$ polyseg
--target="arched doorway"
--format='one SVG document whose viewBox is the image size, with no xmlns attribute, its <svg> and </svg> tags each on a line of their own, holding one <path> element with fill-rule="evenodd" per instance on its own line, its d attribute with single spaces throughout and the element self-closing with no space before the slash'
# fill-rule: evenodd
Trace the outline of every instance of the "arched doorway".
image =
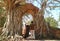
<svg viewBox="0 0 60 41">
<path fill-rule="evenodd" d="M 27 12 L 22 18 L 22 25 L 23 23 L 22 28 L 22 34 L 24 38 L 27 38 L 29 36 L 33 36 L 31 35 L 35 33 L 31 33 L 33 32 L 32 29 L 34 30 L 33 21 L 33 16 L 31 14 L 27 14 Z M 32 26 L 33 26 L 33 27 L 32 28 Z"/>
<path fill-rule="evenodd" d="M 38 12 L 39 9 L 30 3 L 26 3 L 26 4 L 20 7 L 18 8 L 20 8 L 20 12 L 23 12 L 21 13 L 20 14 L 20 22 L 22 22 L 22 18 L 25 14 L 29 14 L 33 16 L 33 22 L 35 18 L 35 17 Z M 21 27 L 20 31 L 21 29 L 22 29 Z M 21 24 L 20 23 L 20 25 L 21 25 Z M 22 32 L 20 32 L 20 33 L 21 33 Z"/>
<path fill-rule="evenodd" d="M 39 9 L 30 3 L 26 3 L 26 4 L 20 7 L 20 12 L 23 12 L 21 13 L 20 14 L 20 24 L 21 22 L 20 26 L 22 23 L 21 24 L 22 20 L 22 19 L 24 15 L 27 15 L 25 14 L 30 15 L 33 17 L 33 22 L 34 24 L 34 20 L 36 16 L 36 14 L 37 14 Z M 20 28 L 20 32 L 21 34 L 19 35 L 22 35 L 22 27 L 21 29 L 22 25 Z M 25 17 L 26 17 L 27 16 L 25 16 Z M 28 20 L 29 20 L 29 19 L 28 18 Z"/>
</svg>

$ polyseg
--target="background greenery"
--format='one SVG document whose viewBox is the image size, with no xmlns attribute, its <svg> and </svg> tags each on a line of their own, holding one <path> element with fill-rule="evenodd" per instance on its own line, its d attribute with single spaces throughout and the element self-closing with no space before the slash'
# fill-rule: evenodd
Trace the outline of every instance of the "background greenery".
<svg viewBox="0 0 60 41">
<path fill-rule="evenodd" d="M 5 10 L 2 8 L 4 7 L 0 7 L 0 27 L 3 27 L 4 24 L 6 19 L 5 12 L 4 14 Z"/>
<path fill-rule="evenodd" d="M 49 23 L 51 27 L 57 28 L 58 24 L 58 20 L 57 22 L 53 17 L 48 17 L 44 19 L 47 20 L 45 21 Z"/>
</svg>

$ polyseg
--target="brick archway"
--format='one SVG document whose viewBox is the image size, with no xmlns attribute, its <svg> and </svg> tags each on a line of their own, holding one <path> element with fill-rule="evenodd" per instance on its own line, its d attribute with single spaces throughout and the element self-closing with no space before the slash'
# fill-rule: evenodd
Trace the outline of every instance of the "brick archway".
<svg viewBox="0 0 60 41">
<path fill-rule="evenodd" d="M 27 13 L 27 14 L 31 14 L 33 18 L 33 22 L 37 13 L 38 15 L 38 11 L 39 9 L 32 4 L 30 3 L 26 3 L 25 5 L 20 7 L 20 11 L 23 13 L 19 15 L 21 15 L 20 19 L 21 18 Z"/>
<path fill-rule="evenodd" d="M 21 16 L 20 18 L 21 18 L 21 21 L 22 21 L 22 18 L 25 14 L 31 14 L 33 18 L 33 22 L 35 20 L 36 14 L 38 14 L 38 11 L 39 9 L 32 4 L 30 3 L 26 3 L 25 5 L 20 7 L 20 10 L 22 12 L 22 14 L 20 14 Z M 20 30 L 23 31 L 24 34 L 25 30 Z M 35 30 L 34 27 L 33 28 Z M 26 32 L 28 33 L 27 31 Z M 27 29 L 25 28 L 25 29 Z M 28 31 L 30 31 L 28 30 Z M 33 23 L 34 23 L 34 22 Z M 30 27 L 31 28 L 31 27 Z M 31 29 L 30 29 L 31 30 Z M 28 35 L 28 34 L 27 35 Z"/>
</svg>

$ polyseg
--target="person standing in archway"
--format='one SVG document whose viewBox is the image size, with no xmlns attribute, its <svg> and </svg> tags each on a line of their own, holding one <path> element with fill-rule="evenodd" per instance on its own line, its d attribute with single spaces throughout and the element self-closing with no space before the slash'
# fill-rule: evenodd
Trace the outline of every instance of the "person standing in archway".
<svg viewBox="0 0 60 41">
<path fill-rule="evenodd" d="M 27 38 L 29 35 L 30 28 L 30 24 L 28 23 L 26 23 L 25 26 L 22 31 L 23 38 Z"/>
</svg>

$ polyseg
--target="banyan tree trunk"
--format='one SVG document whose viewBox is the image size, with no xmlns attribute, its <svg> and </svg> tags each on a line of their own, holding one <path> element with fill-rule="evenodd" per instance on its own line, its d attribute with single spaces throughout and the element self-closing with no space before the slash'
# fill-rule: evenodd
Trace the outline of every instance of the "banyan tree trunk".
<svg viewBox="0 0 60 41">
<path fill-rule="evenodd" d="M 22 14 L 20 10 L 16 9 L 15 10 L 9 11 L 8 12 L 9 19 L 8 17 L 6 27 L 8 30 L 8 34 L 6 35 L 10 35 L 14 36 L 15 34 L 22 35 L 22 16 L 18 14 Z"/>
<path fill-rule="evenodd" d="M 22 12 L 20 11 L 21 10 L 17 8 L 21 5 L 18 4 L 24 1 L 25 0 L 4 0 L 5 7 L 7 12 L 7 16 L 10 16 L 6 18 L 8 18 L 6 21 L 6 27 L 8 30 L 8 35 L 12 35 L 17 34 L 21 35 L 21 34 L 22 30 L 21 32 L 22 28 L 22 15 L 21 17 Z"/>
<path fill-rule="evenodd" d="M 46 37 L 49 32 L 49 28 L 48 28 L 44 19 L 44 10 L 46 7 L 46 2 L 43 2 L 41 8 L 41 9 L 38 14 L 35 15 L 35 17 L 34 21 L 36 26 L 34 27 L 35 31 L 35 39 L 42 39 L 46 38 Z"/>
<path fill-rule="evenodd" d="M 49 28 L 48 28 L 44 19 L 44 16 L 42 14 L 38 14 L 37 16 L 36 14 L 35 23 L 35 29 L 34 27 L 35 31 L 35 39 L 42 39 L 46 38 L 49 32 Z M 38 20 L 38 18 L 39 18 L 39 19 Z"/>
<path fill-rule="evenodd" d="M 16 34 L 21 35 L 22 33 L 22 15 L 21 17 L 22 12 L 20 10 L 16 10 L 14 13 L 13 21 L 14 23 L 14 29 L 13 30 L 14 34 Z"/>
<path fill-rule="evenodd" d="M 35 39 L 45 39 L 48 35 L 47 36 L 48 32 L 48 29 L 44 19 L 44 14 L 43 16 L 44 12 L 44 9 L 42 9 L 39 14 L 36 15 L 35 24 L 36 25 L 35 28 Z"/>
</svg>

